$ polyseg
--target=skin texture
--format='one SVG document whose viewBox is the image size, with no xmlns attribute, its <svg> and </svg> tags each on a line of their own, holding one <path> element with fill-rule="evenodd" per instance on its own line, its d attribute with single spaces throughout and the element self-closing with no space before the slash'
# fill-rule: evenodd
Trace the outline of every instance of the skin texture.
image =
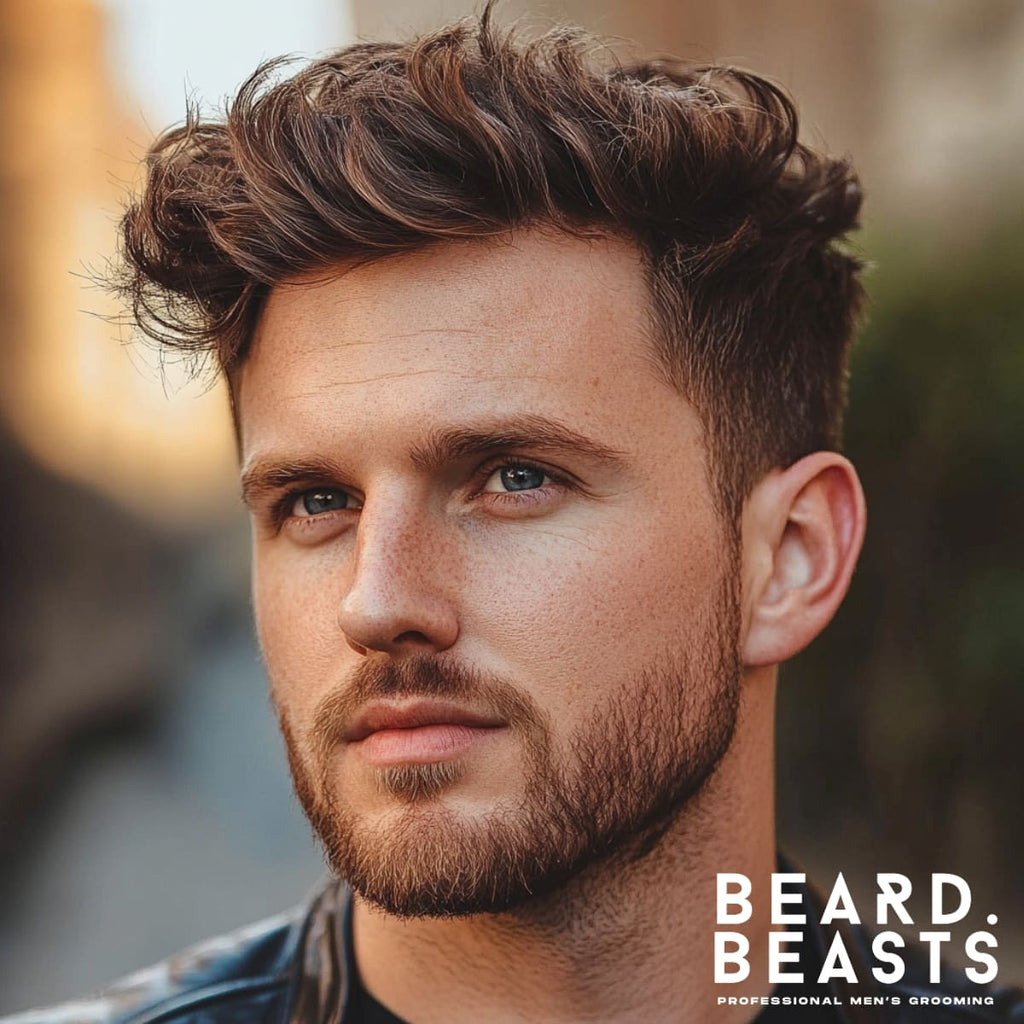
<svg viewBox="0 0 1024 1024">
<path fill-rule="evenodd" d="M 715 1008 L 712 959 L 715 871 L 744 871 L 764 893 L 774 858 L 772 754 L 775 667 L 823 629 L 845 592 L 864 530 L 863 499 L 850 463 L 835 453 L 817 453 L 766 476 L 747 500 L 738 551 L 714 509 L 699 416 L 653 367 L 645 287 L 637 256 L 626 243 L 529 232 L 501 241 L 458 243 L 336 272 L 274 289 L 236 386 L 246 496 L 253 516 L 255 609 L 260 638 L 300 797 L 328 845 L 353 836 L 367 871 L 355 915 L 356 955 L 367 988 L 410 1022 L 744 1020 L 753 1013 Z M 427 875 L 459 876 L 459 863 L 501 849 L 494 822 L 519 823 L 541 848 L 573 848 L 578 832 L 538 828 L 556 806 L 543 800 L 558 780 L 598 817 L 617 800 L 621 828 L 609 856 L 583 858 L 529 901 L 508 882 L 507 905 L 458 917 L 405 917 L 417 907 L 383 897 L 421 892 Z M 466 683 L 444 694 L 501 726 L 436 770 L 413 765 L 388 778 L 344 737 L 365 699 L 429 694 L 447 678 Z M 657 844 L 641 858 L 626 840 L 648 797 L 674 770 L 694 777 L 680 814 L 661 814 Z M 442 432 L 454 429 L 507 434 L 496 451 L 429 453 Z M 590 442 L 552 447 L 535 427 L 553 420 Z M 765 949 L 766 908 L 759 907 L 745 929 L 755 952 Z M 729 996 L 768 990 L 761 963 Z M 617 785 L 585 787 L 593 775 L 614 776 Z M 629 760 L 660 771 L 631 774 Z"/>
</svg>

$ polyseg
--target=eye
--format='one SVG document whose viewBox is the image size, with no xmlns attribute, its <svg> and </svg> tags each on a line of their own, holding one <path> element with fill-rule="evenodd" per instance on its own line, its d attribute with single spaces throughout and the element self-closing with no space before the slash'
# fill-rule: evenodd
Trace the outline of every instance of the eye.
<svg viewBox="0 0 1024 1024">
<path fill-rule="evenodd" d="M 549 476 L 540 468 L 526 464 L 507 464 L 496 469 L 489 477 L 482 490 L 486 492 L 508 492 L 532 490 L 542 487 Z"/>
<path fill-rule="evenodd" d="M 359 503 L 348 493 L 339 489 L 327 488 L 318 488 L 303 492 L 296 497 L 290 509 L 290 514 L 296 517 L 303 518 L 315 516 L 331 511 L 355 509 L 360 507 Z"/>
</svg>

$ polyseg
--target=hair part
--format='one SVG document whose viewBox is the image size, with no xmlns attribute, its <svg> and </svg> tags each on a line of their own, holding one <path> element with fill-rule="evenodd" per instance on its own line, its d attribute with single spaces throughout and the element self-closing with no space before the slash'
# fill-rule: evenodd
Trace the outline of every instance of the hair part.
<svg viewBox="0 0 1024 1024">
<path fill-rule="evenodd" d="M 485 239 L 538 225 L 580 235 L 613 234 L 635 243 L 647 272 L 658 357 L 666 378 L 694 404 L 705 426 L 715 490 L 723 512 L 735 522 L 748 491 L 764 473 L 815 450 L 839 447 L 847 355 L 863 300 L 859 261 L 837 244 L 856 224 L 862 194 L 849 162 L 820 155 L 799 142 L 795 105 L 780 87 L 748 71 L 665 59 L 619 64 L 582 29 L 558 28 L 526 44 L 492 23 L 490 3 L 482 14 L 405 43 L 362 43 L 339 50 L 282 79 L 287 60 L 265 62 L 244 84 L 222 119 L 204 119 L 191 108 L 184 123 L 163 133 L 150 148 L 146 185 L 122 219 L 123 262 L 114 285 L 127 300 L 143 333 L 163 344 L 198 355 L 212 354 L 228 376 L 243 362 L 269 289 L 310 272 L 464 239 Z"/>
</svg>

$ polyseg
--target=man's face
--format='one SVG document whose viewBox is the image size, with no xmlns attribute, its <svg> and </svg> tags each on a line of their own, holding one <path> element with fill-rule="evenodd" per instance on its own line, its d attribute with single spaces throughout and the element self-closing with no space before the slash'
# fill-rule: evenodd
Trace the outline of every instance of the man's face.
<svg viewBox="0 0 1024 1024">
<path fill-rule="evenodd" d="M 246 491 L 254 522 L 254 594 L 258 629 L 300 799 L 336 869 L 362 896 L 397 914 L 446 915 L 501 910 L 551 891 L 609 855 L 639 856 L 669 827 L 727 749 L 734 728 L 740 670 L 737 556 L 713 507 L 698 419 L 689 403 L 659 379 L 649 338 L 647 292 L 638 258 L 628 245 L 530 232 L 502 242 L 457 243 L 273 290 L 237 386 Z"/>
</svg>

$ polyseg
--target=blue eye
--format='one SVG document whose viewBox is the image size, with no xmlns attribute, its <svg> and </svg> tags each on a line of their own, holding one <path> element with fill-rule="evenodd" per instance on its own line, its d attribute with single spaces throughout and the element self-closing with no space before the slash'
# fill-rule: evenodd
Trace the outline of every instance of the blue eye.
<svg viewBox="0 0 1024 1024">
<path fill-rule="evenodd" d="M 343 491 L 334 489 L 314 489 L 302 493 L 296 499 L 291 510 L 292 515 L 300 517 L 314 516 L 327 512 L 355 507 L 350 495 Z"/>
<path fill-rule="evenodd" d="M 543 470 L 529 465 L 506 465 L 495 471 L 487 481 L 484 491 L 497 492 L 504 491 L 508 492 L 530 490 L 542 487 L 548 476 Z"/>
</svg>

